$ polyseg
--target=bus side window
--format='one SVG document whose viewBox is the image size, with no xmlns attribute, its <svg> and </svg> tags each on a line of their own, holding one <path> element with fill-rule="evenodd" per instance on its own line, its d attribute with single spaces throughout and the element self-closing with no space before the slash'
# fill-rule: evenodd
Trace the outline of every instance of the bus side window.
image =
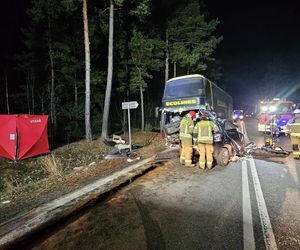
<svg viewBox="0 0 300 250">
<path fill-rule="evenodd" d="M 212 101 L 211 94 L 210 83 L 209 81 L 205 79 L 205 85 L 206 99 L 207 103 L 211 106 L 212 106 Z"/>
</svg>

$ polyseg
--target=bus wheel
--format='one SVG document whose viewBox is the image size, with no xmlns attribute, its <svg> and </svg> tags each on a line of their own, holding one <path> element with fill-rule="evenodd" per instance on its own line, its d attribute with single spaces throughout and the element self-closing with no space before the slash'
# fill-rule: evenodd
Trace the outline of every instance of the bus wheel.
<svg viewBox="0 0 300 250">
<path fill-rule="evenodd" d="M 219 166 L 226 166 L 228 164 L 230 156 L 228 149 L 223 147 L 223 148 L 220 149 L 220 150 L 216 156 L 216 161 Z"/>
</svg>

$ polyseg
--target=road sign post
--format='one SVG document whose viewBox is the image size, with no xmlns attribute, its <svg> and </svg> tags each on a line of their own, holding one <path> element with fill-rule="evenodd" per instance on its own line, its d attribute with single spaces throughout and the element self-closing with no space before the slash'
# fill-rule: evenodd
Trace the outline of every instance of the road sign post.
<svg viewBox="0 0 300 250">
<path fill-rule="evenodd" d="M 130 101 L 132 102 L 122 102 L 122 108 L 123 110 L 126 109 L 128 110 L 128 126 L 129 140 L 130 152 L 132 151 L 131 138 L 131 133 L 130 116 L 130 109 L 135 109 L 137 108 L 139 104 L 135 101 Z"/>
</svg>

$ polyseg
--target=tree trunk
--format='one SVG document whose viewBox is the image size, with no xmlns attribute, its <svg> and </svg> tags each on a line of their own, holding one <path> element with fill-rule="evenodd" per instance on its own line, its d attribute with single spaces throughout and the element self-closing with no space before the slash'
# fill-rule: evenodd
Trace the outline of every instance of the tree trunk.
<svg viewBox="0 0 300 250">
<path fill-rule="evenodd" d="M 77 75 L 75 71 L 74 79 L 75 79 L 74 83 L 75 81 L 74 88 L 74 102 L 76 109 L 78 106 L 78 92 L 77 79 Z"/>
<path fill-rule="evenodd" d="M 51 28 L 51 24 L 50 11 L 48 8 L 48 33 L 49 31 L 48 38 L 48 47 L 49 51 L 50 71 L 51 82 L 50 97 L 50 121 L 53 127 L 53 131 L 55 135 L 56 132 L 56 121 L 55 102 L 55 74 L 54 69 L 53 50 L 52 45 Z"/>
<path fill-rule="evenodd" d="M 85 96 L 85 128 L 86 140 L 91 142 L 92 138 L 91 128 L 90 119 L 90 50 L 89 43 L 90 45 L 89 38 L 88 22 L 87 9 L 87 0 L 83 0 L 83 14 L 84 34 L 85 55 L 85 73 L 86 71 L 85 88 L 86 91 Z"/>
<path fill-rule="evenodd" d="M 166 51 L 165 66 L 165 83 L 169 78 L 169 46 L 168 33 L 168 29 L 166 32 Z"/>
<path fill-rule="evenodd" d="M 44 116 L 44 93 L 42 93 L 41 96 L 41 112 Z"/>
<path fill-rule="evenodd" d="M 30 101 L 30 94 L 29 87 L 30 77 L 28 72 L 26 83 L 26 92 L 27 102 L 28 114 L 31 114 Z"/>
<path fill-rule="evenodd" d="M 123 132 L 123 136 L 126 136 L 126 112 L 127 114 L 126 110 L 122 110 L 124 111 L 121 113 L 123 113 L 123 117 L 121 118 L 123 118 L 122 125 Z M 126 102 L 126 100 L 124 97 L 123 101 Z"/>
<path fill-rule="evenodd" d="M 109 113 L 110 103 L 112 84 L 113 64 L 113 45 L 114 19 L 114 15 L 113 17 L 114 11 L 114 7 L 113 0 L 110 0 L 110 4 L 109 25 L 109 38 L 108 59 L 108 65 L 107 82 L 104 108 L 102 124 L 102 129 L 101 138 L 106 138 L 108 133 L 108 123 Z"/>
<path fill-rule="evenodd" d="M 31 98 L 32 102 L 31 100 L 32 106 L 32 112 L 34 115 L 35 111 L 35 103 L 34 88 L 34 76 L 32 76 L 32 80 L 31 91 Z"/>
<path fill-rule="evenodd" d="M 140 86 L 140 92 L 141 108 L 141 129 L 143 133 L 144 131 L 144 126 L 145 128 L 144 124 L 145 120 L 144 122 L 144 102 L 143 97 L 144 99 L 143 94 L 143 88 L 144 87 Z"/>
<path fill-rule="evenodd" d="M 4 75 L 5 73 L 5 79 L 6 93 L 6 102 L 7 110 L 7 114 L 10 114 L 9 101 L 8 86 L 7 74 L 5 70 Z"/>
<path fill-rule="evenodd" d="M 51 78 L 51 82 L 50 105 L 50 115 L 51 119 L 50 120 L 52 124 L 54 127 L 54 132 L 56 129 L 55 106 L 54 99 L 55 101 L 55 84 L 54 79 L 55 75 L 54 71 L 54 67 L 52 46 L 49 43 L 49 54 L 50 64 Z"/>
<path fill-rule="evenodd" d="M 75 107 L 78 107 L 78 88 L 76 84 L 75 83 L 74 90 L 74 97 Z"/>
<path fill-rule="evenodd" d="M 177 65 L 176 67 L 176 62 L 175 60 L 173 67 L 174 65 L 174 77 L 176 77 L 176 73 Z"/>
</svg>

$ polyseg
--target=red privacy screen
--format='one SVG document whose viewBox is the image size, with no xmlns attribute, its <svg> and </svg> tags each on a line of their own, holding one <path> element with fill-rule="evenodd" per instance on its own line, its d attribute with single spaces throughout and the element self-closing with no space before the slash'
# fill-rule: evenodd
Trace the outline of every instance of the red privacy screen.
<svg viewBox="0 0 300 250">
<path fill-rule="evenodd" d="M 48 116 L 46 115 L 31 115 L 26 114 L 22 115 L 0 115 L 0 156 L 14 160 L 20 160 L 41 154 L 50 152 L 49 151 L 47 128 Z"/>
<path fill-rule="evenodd" d="M 17 137 L 16 130 L 16 121 L 15 116 L 11 115 L 0 115 L 0 156 L 14 160 L 15 160 L 16 150 Z"/>
</svg>

